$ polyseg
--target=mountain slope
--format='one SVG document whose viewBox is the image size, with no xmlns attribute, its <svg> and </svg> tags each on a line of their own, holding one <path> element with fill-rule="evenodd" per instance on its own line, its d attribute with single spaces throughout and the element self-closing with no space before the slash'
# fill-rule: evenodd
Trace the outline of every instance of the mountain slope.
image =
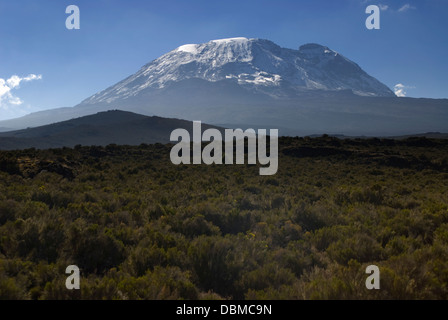
<svg viewBox="0 0 448 320">
<path fill-rule="evenodd" d="M 366 73 L 356 64 L 338 53 L 318 44 L 309 44 L 301 46 L 299 50 L 282 48 L 268 40 L 239 38 L 215 40 L 202 44 L 190 44 L 181 46 L 144 66 L 135 74 L 113 86 L 83 101 L 82 104 L 91 104 L 120 102 L 152 90 L 164 88 L 170 83 L 196 78 L 212 82 L 223 81 L 231 81 L 245 88 L 264 93 L 276 97 L 294 96 L 290 93 L 299 93 L 305 90 L 351 90 L 356 94 L 367 96 L 394 96 L 393 92 L 383 84 Z"/>
<path fill-rule="evenodd" d="M 169 143 L 170 134 L 174 129 L 183 128 L 187 130 L 191 133 L 192 129 L 192 122 L 184 120 L 145 116 L 129 112 L 116 110 L 114 111 L 102 112 L 92 115 L 44 126 L 22 130 L 4 133 L 0 133 L 0 150 L 22 149 L 34 147 L 40 149 L 64 147 L 72 147 L 78 144 L 85 145 L 99 145 L 104 146 L 110 144 L 133 145 L 157 143 Z M 202 129 L 204 130 L 213 126 L 202 124 Z"/>
</svg>

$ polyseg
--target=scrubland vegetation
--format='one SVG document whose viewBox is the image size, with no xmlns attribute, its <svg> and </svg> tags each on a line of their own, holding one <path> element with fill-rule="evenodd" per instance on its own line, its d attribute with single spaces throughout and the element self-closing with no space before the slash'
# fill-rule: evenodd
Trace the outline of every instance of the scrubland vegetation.
<svg viewBox="0 0 448 320">
<path fill-rule="evenodd" d="M 0 152 L 0 299 L 448 299 L 448 141 L 411 138 L 404 140 L 369 139 L 338 139 L 324 136 L 319 138 L 280 138 L 279 171 L 275 176 L 260 176 L 256 165 L 173 165 L 169 159 L 170 145 L 110 146 Z M 67 290 L 65 268 L 73 264 L 81 268 L 81 290 Z M 365 268 L 373 263 L 381 270 L 381 290 L 367 290 Z"/>
</svg>

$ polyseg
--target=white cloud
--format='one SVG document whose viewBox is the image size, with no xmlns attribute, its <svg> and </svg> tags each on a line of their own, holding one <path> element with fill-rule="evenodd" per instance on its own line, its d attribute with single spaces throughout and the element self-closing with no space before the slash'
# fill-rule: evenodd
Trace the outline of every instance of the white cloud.
<svg viewBox="0 0 448 320">
<path fill-rule="evenodd" d="M 385 4 L 379 3 L 381 4 L 376 4 L 381 11 L 388 11 L 388 10 L 392 12 L 401 12 L 399 13 L 405 12 L 409 10 L 413 10 L 417 9 L 416 7 L 408 3 L 407 3 L 396 9 L 394 5 L 391 6 L 387 4 Z M 372 0 L 362 0 L 361 3 L 361 5 L 365 5 L 374 1 Z"/>
<path fill-rule="evenodd" d="M 406 4 L 404 5 L 398 9 L 398 12 L 404 12 L 412 9 L 416 9 L 415 7 L 410 5 L 411 4 Z"/>
<path fill-rule="evenodd" d="M 8 80 L 0 78 L 0 108 L 6 109 L 10 106 L 17 106 L 22 104 L 24 102 L 20 98 L 12 94 L 11 91 L 13 89 L 18 89 L 21 82 L 28 82 L 34 80 L 38 80 L 42 79 L 42 75 L 31 74 L 23 78 L 16 75 L 11 76 Z"/>
<path fill-rule="evenodd" d="M 9 98 L 9 103 L 13 105 L 20 105 L 24 102 L 18 97 L 14 96 L 11 95 L 10 100 Z"/>
<path fill-rule="evenodd" d="M 406 89 L 412 89 L 416 87 L 411 86 L 407 86 L 400 83 L 399 83 L 394 86 L 394 92 L 397 97 L 405 97 L 407 96 L 407 92 Z"/>
<path fill-rule="evenodd" d="M 405 97 L 407 93 L 406 94 L 405 88 L 403 84 L 396 84 L 394 87 L 394 91 L 396 96 L 399 97 Z"/>
<path fill-rule="evenodd" d="M 16 75 L 13 75 L 13 76 L 6 81 L 6 82 L 9 87 L 10 88 L 14 88 L 19 86 L 21 81 L 21 78 Z"/>
</svg>

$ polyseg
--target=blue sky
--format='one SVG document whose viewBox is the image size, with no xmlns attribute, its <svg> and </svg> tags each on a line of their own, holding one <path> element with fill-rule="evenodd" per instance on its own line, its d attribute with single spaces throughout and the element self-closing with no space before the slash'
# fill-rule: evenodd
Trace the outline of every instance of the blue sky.
<svg viewBox="0 0 448 320">
<path fill-rule="evenodd" d="M 275 0 L 228 0 L 224 1 L 198 0 L 181 1 L 113 0 L 0 0 L 0 120 L 14 117 L 39 110 L 74 106 L 86 98 L 134 73 L 143 65 L 185 43 L 202 43 L 214 39 L 233 37 L 263 38 L 271 40 L 283 47 L 298 49 L 300 45 L 311 42 L 327 46 L 359 64 L 364 70 L 393 89 L 395 85 L 402 84 L 397 89 L 411 97 L 448 98 L 447 90 L 448 86 L 448 0 Z M 366 8 L 370 3 L 382 7 L 380 30 L 366 30 Z M 72 4 L 78 5 L 81 13 L 81 30 L 69 30 L 65 28 L 66 7 Z"/>
</svg>

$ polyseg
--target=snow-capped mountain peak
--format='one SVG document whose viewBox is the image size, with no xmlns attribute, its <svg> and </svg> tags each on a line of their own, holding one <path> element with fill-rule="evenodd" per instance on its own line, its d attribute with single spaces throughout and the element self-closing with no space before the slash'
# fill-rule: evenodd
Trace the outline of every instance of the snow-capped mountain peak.
<svg viewBox="0 0 448 320">
<path fill-rule="evenodd" d="M 137 96 L 144 91 L 161 89 L 173 83 L 191 79 L 201 79 L 209 82 L 232 81 L 249 90 L 254 90 L 274 96 L 280 93 L 279 88 L 288 88 L 288 94 L 293 90 L 300 92 L 307 90 L 352 90 L 355 94 L 369 96 L 394 96 L 393 92 L 386 86 L 366 73 L 355 63 L 327 47 L 317 44 L 307 44 L 300 46 L 299 50 L 283 48 L 268 40 L 239 37 L 233 38 L 213 40 L 202 44 L 186 44 L 179 47 L 144 66 L 135 74 L 84 101 L 83 104 L 108 103 Z"/>
</svg>

